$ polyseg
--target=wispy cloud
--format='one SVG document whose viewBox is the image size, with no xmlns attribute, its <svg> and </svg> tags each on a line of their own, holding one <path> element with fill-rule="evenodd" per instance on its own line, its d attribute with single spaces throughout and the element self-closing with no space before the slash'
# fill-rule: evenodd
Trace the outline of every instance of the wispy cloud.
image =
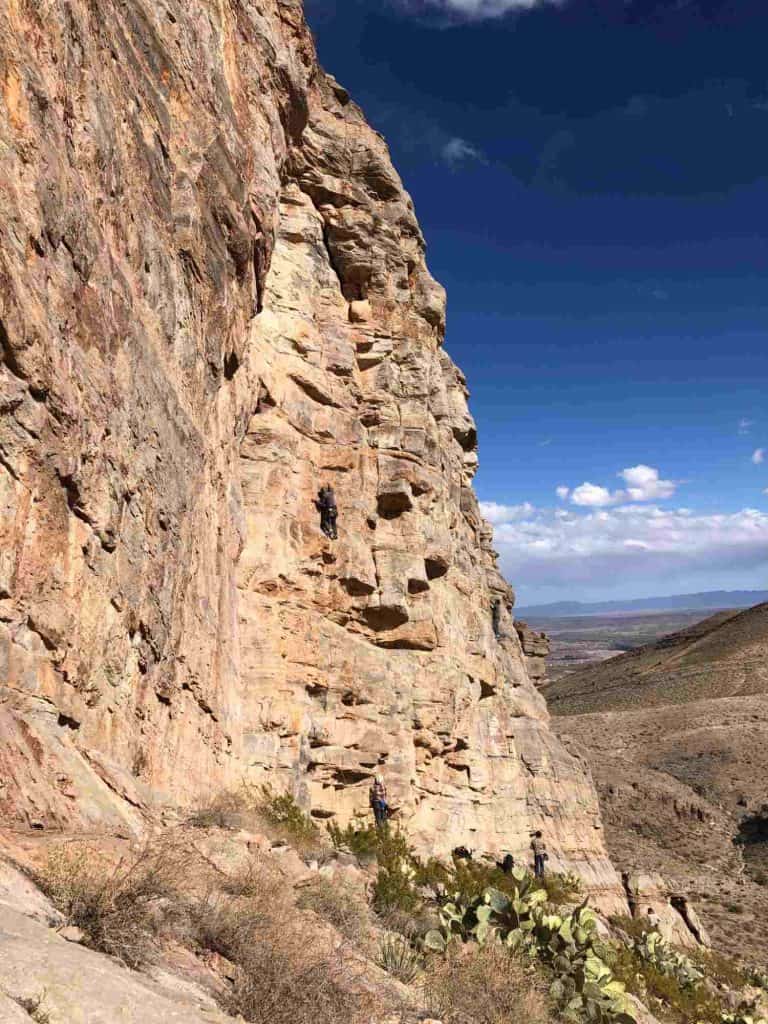
<svg viewBox="0 0 768 1024">
<path fill-rule="evenodd" d="M 453 167 L 469 162 L 485 162 L 484 154 L 480 150 L 464 139 L 459 137 L 452 137 L 441 147 L 441 156 L 444 161 Z"/>
<path fill-rule="evenodd" d="M 678 485 L 676 481 L 662 479 L 658 469 L 642 464 L 626 468 L 617 475 L 625 481 L 626 488 L 614 490 L 587 481 L 572 489 L 562 486 L 557 488 L 556 492 L 561 501 L 570 498 L 571 503 L 580 507 L 603 508 L 623 504 L 662 500 L 672 497 L 675 493 Z"/>
<path fill-rule="evenodd" d="M 536 511 L 535 506 L 528 502 L 518 505 L 511 506 L 499 504 L 495 502 L 480 502 L 480 508 L 484 518 L 494 525 L 513 522 L 534 515 Z"/>
<path fill-rule="evenodd" d="M 746 418 L 739 419 L 738 428 L 738 433 L 743 436 L 748 435 L 751 431 L 752 426 L 754 425 L 754 421 L 750 419 Z"/>
<path fill-rule="evenodd" d="M 423 12 L 430 9 L 462 20 L 480 20 L 498 18 L 513 13 L 520 13 L 540 7 L 561 5 L 566 0 L 401 0 L 402 6 L 415 12 Z"/>
<path fill-rule="evenodd" d="M 763 463 L 765 459 L 765 449 L 761 448 L 757 448 L 753 453 L 751 458 L 752 464 L 759 465 Z"/>
<path fill-rule="evenodd" d="M 501 555 L 502 568 L 516 585 L 537 588 L 556 588 L 565 594 L 571 584 L 593 586 L 596 580 L 613 581 L 622 573 L 641 583 L 645 579 L 662 581 L 678 575 L 768 568 L 768 513 L 749 508 L 730 514 L 699 514 L 683 508 L 669 509 L 644 505 L 626 505 L 608 510 L 596 509 L 585 512 L 570 509 L 542 510 L 508 521 L 496 519 L 495 544 Z"/>
</svg>

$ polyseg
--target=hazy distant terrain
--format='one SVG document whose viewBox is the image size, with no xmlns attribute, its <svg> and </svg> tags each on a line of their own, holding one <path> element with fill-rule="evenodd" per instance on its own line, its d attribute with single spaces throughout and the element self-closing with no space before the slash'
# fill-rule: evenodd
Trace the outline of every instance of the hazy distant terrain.
<svg viewBox="0 0 768 1024">
<path fill-rule="evenodd" d="M 559 679 L 563 674 L 618 655 L 650 643 L 669 634 L 690 628 L 708 614 L 700 610 L 652 612 L 554 617 L 532 615 L 526 620 L 532 628 L 546 632 L 552 642 L 548 665 L 548 676 L 551 681 Z"/>
<path fill-rule="evenodd" d="M 613 615 L 648 612 L 681 611 L 714 611 L 727 608 L 746 608 L 768 601 L 768 590 L 752 591 L 712 591 L 657 597 L 597 602 L 561 601 L 554 603 L 517 608 L 515 613 L 518 617 L 530 622 L 536 621 L 542 617 L 555 618 L 595 615 Z"/>
</svg>

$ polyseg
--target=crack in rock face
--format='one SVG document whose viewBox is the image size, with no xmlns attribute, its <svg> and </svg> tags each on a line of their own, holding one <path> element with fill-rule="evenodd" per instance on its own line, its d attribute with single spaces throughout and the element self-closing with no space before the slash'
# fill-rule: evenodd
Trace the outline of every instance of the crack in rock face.
<svg viewBox="0 0 768 1024">
<path fill-rule="evenodd" d="M 368 815 L 368 787 L 375 772 L 383 774 L 392 806 L 420 849 L 445 854 L 458 845 L 527 859 L 532 828 L 544 830 L 553 867 L 576 869 L 610 909 L 622 906 L 622 888 L 604 850 L 593 783 L 554 737 L 512 621 L 513 593 L 498 571 L 491 537 L 473 490 L 477 438 L 464 377 L 442 349 L 446 299 L 427 269 L 422 231 L 385 146 L 342 87 L 320 69 L 298 0 L 178 6 L 171 17 L 155 4 L 52 0 L 42 5 L 12 4 L 0 13 L 4 101 L 0 118 L 0 154 L 6 186 L 0 195 L 0 666 L 0 813 L 15 824 L 138 828 L 157 805 L 188 804 L 245 780 L 288 788 L 313 815 L 344 824 Z M 338 508 L 338 540 L 321 533 L 317 492 L 332 485 Z"/>
</svg>

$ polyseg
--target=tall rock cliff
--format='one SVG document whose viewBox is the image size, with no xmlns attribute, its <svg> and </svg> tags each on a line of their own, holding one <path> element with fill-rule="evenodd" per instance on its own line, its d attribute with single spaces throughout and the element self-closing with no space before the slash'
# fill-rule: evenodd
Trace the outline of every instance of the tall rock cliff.
<svg viewBox="0 0 768 1024">
<path fill-rule="evenodd" d="M 556 864 L 574 867 L 609 901 L 620 889 L 603 846 L 596 796 L 586 770 L 550 733 L 544 702 L 530 681 L 511 616 L 512 594 L 497 570 L 491 535 L 471 488 L 478 457 L 464 379 L 442 348 L 445 296 L 426 270 L 423 237 L 384 143 L 338 83 L 319 69 L 299 0 L 203 0 L 193 6 L 172 0 L 10 0 L 0 15 L 0 321 L 0 808 L 6 824 L 136 828 L 143 812 L 171 804 L 188 804 L 244 779 L 289 787 L 317 818 L 347 821 L 366 812 L 369 778 L 381 771 L 398 815 L 422 848 L 442 852 L 459 842 L 490 852 L 527 850 L 529 829 L 543 827 Z M 339 541 L 322 535 L 313 498 L 325 482 L 334 485 L 339 505 Z"/>
</svg>

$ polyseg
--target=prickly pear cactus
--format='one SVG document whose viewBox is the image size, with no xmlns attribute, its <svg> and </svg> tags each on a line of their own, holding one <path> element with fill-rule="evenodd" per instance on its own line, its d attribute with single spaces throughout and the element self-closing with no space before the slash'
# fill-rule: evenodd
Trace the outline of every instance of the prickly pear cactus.
<svg viewBox="0 0 768 1024">
<path fill-rule="evenodd" d="M 584 903 L 565 916 L 547 911 L 545 891 L 535 888 L 526 872 L 519 869 L 514 875 L 516 885 L 510 895 L 490 888 L 474 901 L 463 903 L 457 900 L 441 907 L 441 928 L 428 933 L 424 940 L 426 949 L 443 952 L 452 940 L 475 941 L 481 945 L 489 941 L 503 942 L 509 948 L 538 959 L 550 968 L 554 976 L 550 994 L 561 1009 L 563 1020 L 599 1024 L 634 1024 L 635 1020 L 623 983 L 617 981 L 601 955 L 601 945 L 597 937 L 597 921 L 593 912 Z"/>
</svg>

